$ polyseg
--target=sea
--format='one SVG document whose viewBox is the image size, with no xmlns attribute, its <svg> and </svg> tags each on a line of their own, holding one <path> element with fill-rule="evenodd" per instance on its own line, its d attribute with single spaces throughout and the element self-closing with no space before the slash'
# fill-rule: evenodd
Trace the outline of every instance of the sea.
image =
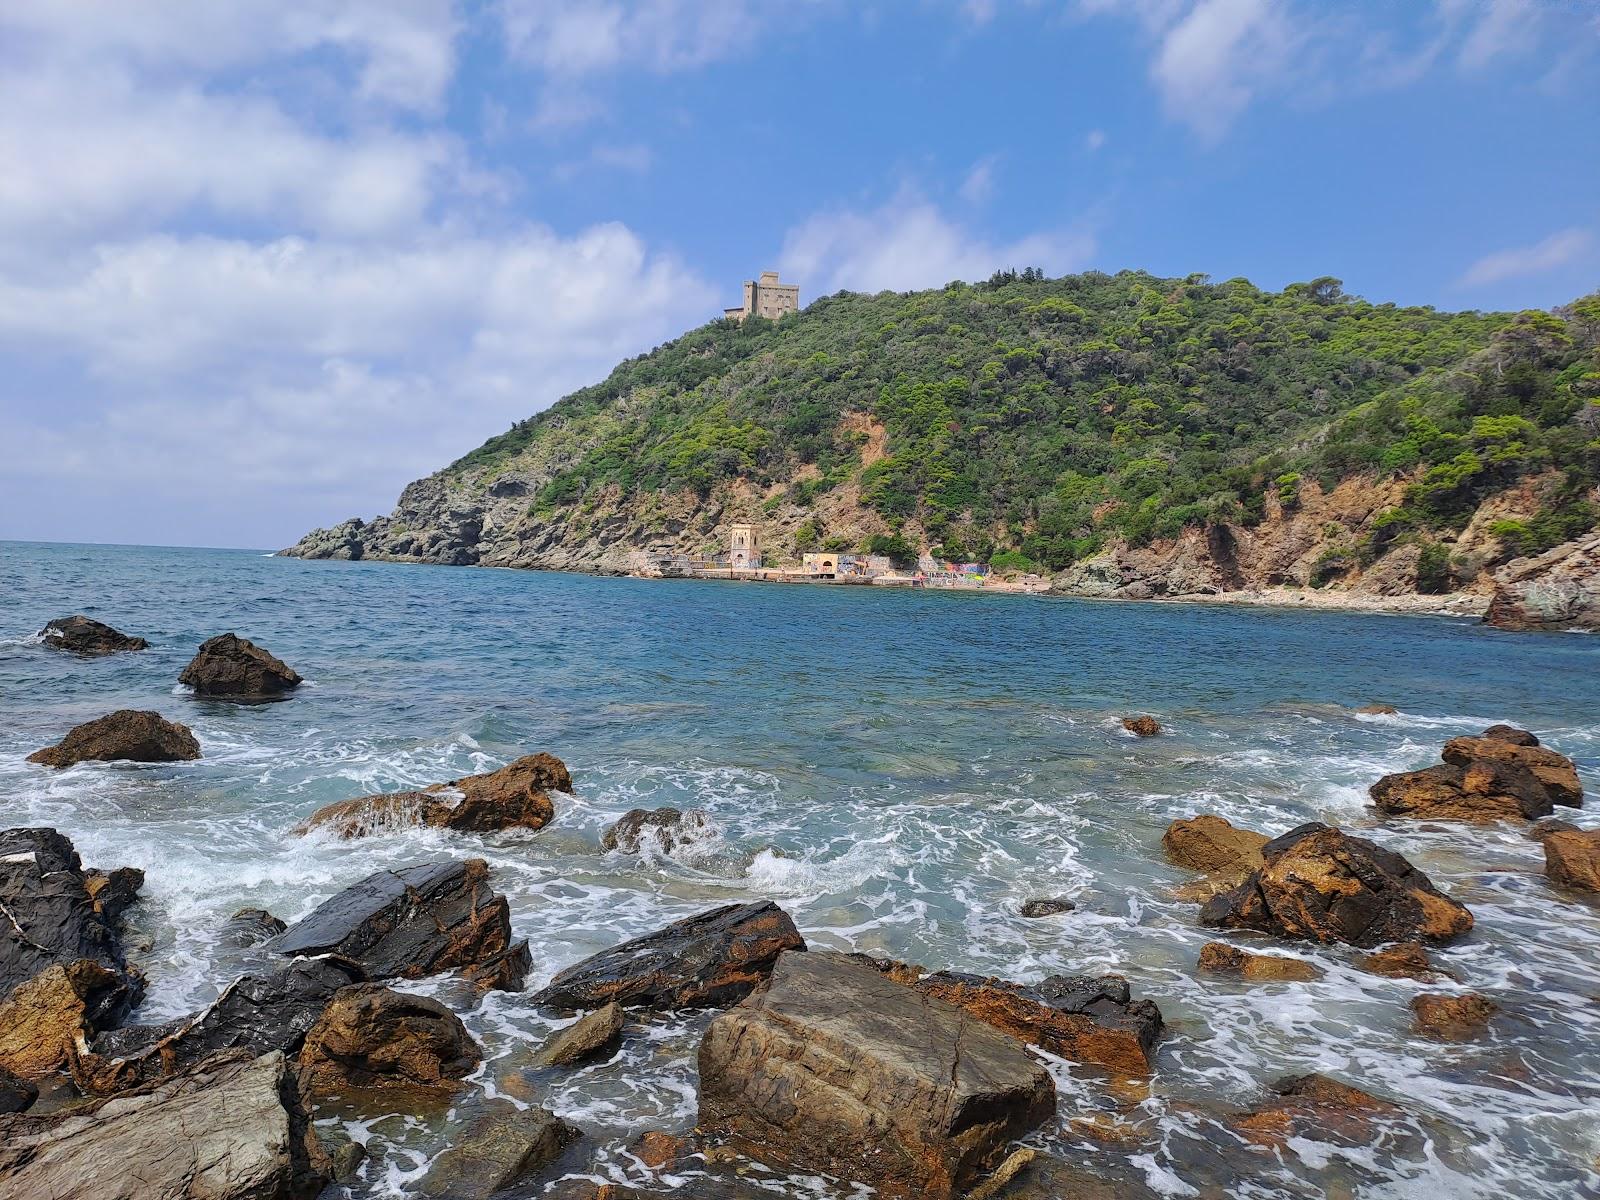
<svg viewBox="0 0 1600 1200">
<path fill-rule="evenodd" d="M 399 985 L 450 1002 L 483 1046 L 486 1060 L 458 1099 L 438 1112 L 319 1113 L 322 1131 L 368 1145 L 360 1177 L 328 1195 L 404 1196 L 485 1098 L 544 1104 L 589 1134 L 578 1174 L 653 1191 L 712 1196 L 733 1170 L 744 1195 L 861 1196 L 847 1183 L 715 1162 L 655 1175 L 629 1148 L 641 1130 L 689 1131 L 696 1121 L 696 1047 L 710 1013 L 638 1017 L 614 1056 L 568 1072 L 531 1072 L 531 1051 L 572 1017 L 540 1010 L 528 996 L 558 971 L 595 952 L 718 904 L 770 898 L 791 915 L 810 944 L 1029 983 L 1052 974 L 1119 974 L 1160 1006 L 1168 1025 L 1149 1081 L 1113 1080 L 1084 1065 L 1052 1059 L 1061 1112 L 1028 1143 L 1119 1196 L 1568 1198 L 1600 1195 L 1600 903 L 1553 889 L 1521 824 L 1483 827 L 1380 819 L 1366 791 L 1382 774 L 1433 764 L 1445 739 L 1509 721 L 1577 760 L 1593 807 L 1600 787 L 1600 638 L 1504 633 L 1466 619 L 956 593 L 589 577 L 574 574 L 285 559 L 257 551 L 0 542 L 0 827 L 51 825 L 71 837 L 88 865 L 142 867 L 148 879 L 126 940 L 150 984 L 136 1021 L 162 1021 L 206 1006 L 241 968 L 219 930 L 238 908 L 264 908 L 291 922 L 371 871 L 445 857 L 485 858 L 535 961 L 527 992 L 474 996 L 451 978 Z M 1235 945 L 1308 957 L 1325 971 L 1318 982 L 1247 984 L 1196 970 L 1208 932 L 1177 890 L 1193 876 L 1166 863 L 1159 840 L 1169 821 L 1204 812 L 1274 835 L 1311 820 L 1333 823 L 1401 852 L 1476 915 L 1474 932 L 1434 956 L 1461 981 L 1426 984 L 1364 974 L 1351 950 L 1232 935 Z M 541 750 L 565 760 L 576 785 L 543 831 L 482 835 L 413 830 L 347 842 L 290 835 L 295 824 L 329 801 L 451 780 Z M 1315 1070 L 1399 1104 L 1406 1117 L 1373 1145 L 1298 1135 L 1274 1151 L 1250 1148 L 1229 1130 L 1227 1116 L 1264 1104 L 1272 1081 Z M 174 765 L 85 764 L 57 772 L 23 761 L 80 722 L 123 708 L 155 709 L 195 730 L 204 758 Z M 268 648 L 307 678 L 290 701 L 249 707 L 196 699 L 176 679 L 203 639 L 231 630 Z M 670 853 L 603 853 L 601 834 L 630 808 L 666 806 L 704 813 L 703 837 Z M 1454 1044 L 1414 1034 L 1407 1002 L 1424 990 L 1484 993 L 1501 1008 L 1483 1038 Z M 86 661 L 46 649 L 36 635 L 47 620 L 81 611 L 150 641 L 149 651 Z M 1029 921 L 1018 907 L 1032 897 L 1067 897 L 1075 911 Z M 1136 739 L 1120 719 L 1152 713 L 1165 733 Z M 1124 1139 L 1090 1136 L 1095 1120 L 1134 1132 Z M 1358 715 L 1369 702 L 1394 705 L 1395 716 Z"/>
</svg>

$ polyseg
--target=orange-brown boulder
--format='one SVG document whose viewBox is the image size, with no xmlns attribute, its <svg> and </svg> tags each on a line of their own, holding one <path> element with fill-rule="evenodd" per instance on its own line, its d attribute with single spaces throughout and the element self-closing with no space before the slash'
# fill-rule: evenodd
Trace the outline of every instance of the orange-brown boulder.
<svg viewBox="0 0 1600 1200">
<path fill-rule="evenodd" d="M 1219 942 L 1209 942 L 1202 947 L 1197 964 L 1200 970 L 1240 977 L 1248 982 L 1309 982 L 1323 978 L 1323 971 L 1314 964 L 1300 959 L 1282 956 L 1256 954 Z"/>
<path fill-rule="evenodd" d="M 337 991 L 307 1035 L 299 1056 L 300 1079 L 312 1095 L 340 1095 L 377 1090 L 402 1089 L 435 1092 L 451 1092 L 482 1059 L 479 1048 L 459 1018 L 437 1001 L 373 984 L 356 984 Z"/>
<path fill-rule="evenodd" d="M 1269 840 L 1267 835 L 1232 826 L 1226 819 L 1214 815 L 1204 814 L 1173 821 L 1163 835 L 1162 844 L 1167 857 L 1175 865 L 1206 873 L 1208 884 L 1193 897 L 1202 900 L 1219 889 L 1234 886 L 1262 864 L 1261 849 Z"/>
<path fill-rule="evenodd" d="M 1121 724 L 1124 729 L 1140 737 L 1148 737 L 1157 735 L 1162 731 L 1162 727 L 1154 717 L 1149 715 L 1132 716 L 1123 718 Z"/>
<path fill-rule="evenodd" d="M 1420 942 L 1410 941 L 1395 944 L 1372 953 L 1357 956 L 1356 965 L 1366 973 L 1393 978 L 1405 978 L 1427 982 L 1442 976 L 1452 978 L 1451 973 L 1435 965 L 1430 959 L 1424 946 Z"/>
<path fill-rule="evenodd" d="M 155 711 L 119 710 L 100 718 L 75 727 L 57 745 L 39 750 L 29 756 L 27 761 L 57 768 L 63 768 L 85 761 L 130 761 L 151 763 L 195 760 L 201 757 L 200 745 L 187 727 L 164 719 Z"/>
<path fill-rule="evenodd" d="M 1377 807 L 1388 815 L 1479 822 L 1548 816 L 1556 806 L 1582 806 L 1582 789 L 1572 760 L 1540 745 L 1533 734 L 1507 726 L 1492 726 L 1479 737 L 1456 737 L 1445 744 L 1442 764 L 1420 770 L 1386 775 L 1371 787 L 1370 794 Z"/>
<path fill-rule="evenodd" d="M 1555 831 L 1543 839 L 1547 877 L 1554 883 L 1578 890 L 1600 892 L 1600 830 Z"/>
<path fill-rule="evenodd" d="M 1229 1125 L 1244 1139 L 1269 1148 L 1283 1148 L 1291 1138 L 1304 1137 L 1340 1145 L 1354 1146 L 1370 1143 L 1382 1135 L 1385 1126 L 1405 1117 L 1400 1106 L 1325 1076 L 1310 1074 L 1280 1080 L 1271 1086 L 1276 1096 L 1264 1106 L 1230 1120 Z"/>
<path fill-rule="evenodd" d="M 1467 1040 L 1482 1034 L 1490 1021 L 1499 1010 L 1498 1005 L 1486 997 L 1473 993 L 1454 995 L 1438 993 L 1428 993 L 1414 997 L 1410 1003 L 1414 1031 L 1445 1040 Z"/>
<path fill-rule="evenodd" d="M 551 754 L 527 755 L 498 770 L 430 786 L 422 790 L 363 796 L 323 806 L 294 831 L 299 834 L 322 829 L 342 838 L 353 838 L 407 827 L 426 826 L 473 832 L 489 832 L 513 828 L 539 829 L 553 819 L 555 810 L 550 791 L 571 792 L 573 783 L 565 765 Z"/>
<path fill-rule="evenodd" d="M 91 1015 L 100 1005 L 102 996 L 123 992 L 126 982 L 115 972 L 89 958 L 51 966 L 32 979 L 18 986 L 0 1004 L 0 1067 L 25 1080 L 37 1080 L 65 1065 L 76 1049 L 92 1034 Z"/>
</svg>

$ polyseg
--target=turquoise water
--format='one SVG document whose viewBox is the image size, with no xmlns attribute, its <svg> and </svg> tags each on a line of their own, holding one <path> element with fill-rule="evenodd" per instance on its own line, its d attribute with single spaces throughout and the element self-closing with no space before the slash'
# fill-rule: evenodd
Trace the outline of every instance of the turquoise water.
<svg viewBox="0 0 1600 1200">
<path fill-rule="evenodd" d="M 1145 1145 L 1102 1146 L 1064 1128 L 1037 1141 L 1109 1180 L 1173 1194 L 1306 1195 L 1569 1197 L 1600 1185 L 1600 907 L 1550 890 L 1538 848 L 1517 830 L 1379 823 L 1364 791 L 1381 773 L 1432 763 L 1445 738 L 1509 720 L 1578 759 L 1591 795 L 1600 785 L 1600 639 L 1495 633 L 1463 620 L 677 581 L 278 559 L 255 552 L 0 543 L 0 824 L 54 824 L 96 865 L 139 865 L 149 875 L 134 940 L 152 983 L 143 1018 L 166 1018 L 207 1002 L 238 967 L 214 935 L 229 913 L 251 904 L 291 920 L 370 869 L 440 855 L 487 857 L 536 958 L 530 989 L 579 957 L 718 902 L 768 896 L 786 907 L 811 942 L 1027 981 L 1052 972 L 1119 971 L 1162 1006 L 1170 1025 L 1149 1096 L 1130 1096 L 1080 1066 L 1056 1064 L 1064 1119 L 1114 1109 L 1153 1132 Z M 1324 981 L 1251 987 L 1197 976 L 1195 909 L 1172 894 L 1189 876 L 1164 864 L 1158 838 L 1169 820 L 1205 810 L 1274 834 L 1310 818 L 1356 828 L 1410 857 L 1478 916 L 1472 937 L 1437 956 L 1506 1011 L 1485 1041 L 1450 1046 L 1411 1035 L 1406 1002 L 1424 986 L 1355 972 L 1348 951 L 1316 949 Z M 413 832 L 342 845 L 287 836 L 294 823 L 331 799 L 446 780 L 543 749 L 568 762 L 578 790 L 543 832 L 489 837 Z M 618 1059 L 537 1084 L 544 1102 L 594 1134 L 599 1174 L 643 1178 L 620 1148 L 639 1129 L 693 1126 L 697 1016 L 635 1025 Z M 1216 1109 L 1250 1105 L 1269 1079 L 1314 1068 L 1398 1101 L 1415 1115 L 1415 1138 L 1355 1150 L 1298 1142 L 1279 1158 L 1240 1151 L 1215 1120 Z M 74 725 L 119 707 L 156 708 L 196 730 L 205 759 L 172 766 L 86 765 L 55 773 L 22 761 Z M 196 701 L 174 683 L 200 640 L 231 629 L 273 650 L 310 681 L 290 702 L 253 708 Z M 516 995 L 473 1000 L 437 981 L 419 986 L 456 1004 L 487 1049 L 480 1091 L 510 1091 L 530 1046 L 558 1024 Z M 601 831 L 629 807 L 670 805 L 706 811 L 714 834 L 676 855 L 634 859 L 599 852 Z M 374 1152 L 357 1195 L 397 1195 L 423 1168 L 449 1126 L 399 1115 L 358 1125 Z M 150 640 L 150 652 L 85 662 L 45 650 L 31 636 L 51 617 L 82 611 Z M 1024 922 L 1016 906 L 1039 895 L 1072 897 L 1077 913 Z M 1136 741 L 1117 722 L 1128 712 L 1155 713 L 1169 734 Z M 1398 718 L 1357 718 L 1349 708 L 1377 700 L 1398 706 Z M 767 1181 L 776 1195 L 819 1195 L 816 1181 Z"/>
</svg>

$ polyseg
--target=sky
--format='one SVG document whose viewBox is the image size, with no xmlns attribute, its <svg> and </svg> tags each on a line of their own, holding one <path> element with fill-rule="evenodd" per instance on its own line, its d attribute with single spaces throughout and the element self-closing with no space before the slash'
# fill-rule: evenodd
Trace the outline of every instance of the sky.
<svg viewBox="0 0 1600 1200">
<path fill-rule="evenodd" d="M 311 528 L 389 510 L 401 488 L 641 352 L 720 315 L 757 271 L 779 268 L 806 301 L 835 291 L 928 288 L 1010 267 L 1245 276 L 1264 288 L 1331 274 L 1368 299 L 1451 309 L 1551 307 L 1600 287 L 1600 0 L 227 0 L 6 0 L 0 7 L 0 538 L 282 548 Z"/>
</svg>

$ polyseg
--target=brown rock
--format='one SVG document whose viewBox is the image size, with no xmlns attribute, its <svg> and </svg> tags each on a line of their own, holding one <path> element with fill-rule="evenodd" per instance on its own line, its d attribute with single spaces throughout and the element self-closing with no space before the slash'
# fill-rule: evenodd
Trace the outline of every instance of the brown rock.
<svg viewBox="0 0 1600 1200">
<path fill-rule="evenodd" d="M 1399 1106 L 1324 1076 L 1312 1074 L 1283 1079 L 1272 1085 L 1277 1097 L 1262 1107 L 1231 1120 L 1229 1125 L 1247 1140 L 1272 1148 L 1283 1148 L 1290 1138 L 1302 1137 L 1349 1146 L 1368 1144 L 1380 1137 L 1383 1125 L 1404 1116 Z"/>
<path fill-rule="evenodd" d="M 870 1185 L 886 1200 L 944 1200 L 968 1189 L 1006 1157 L 1012 1140 L 1054 1115 L 1056 1093 L 1050 1075 L 1015 1041 L 946 1002 L 903 986 L 845 955 L 787 953 L 780 958 L 767 988 L 710 1023 L 699 1051 L 701 1130 L 764 1162 Z"/>
<path fill-rule="evenodd" d="M 1273 935 L 1365 946 L 1401 940 L 1445 941 L 1467 932 L 1473 924 L 1469 910 L 1438 891 L 1427 877 L 1401 856 L 1319 823 L 1308 823 L 1263 846 L 1264 865 L 1237 888 L 1213 897 L 1201 908 L 1200 923 L 1212 927 L 1253 929 Z"/>
<path fill-rule="evenodd" d="M 1494 574 L 1495 588 L 1484 622 L 1501 629 L 1534 630 L 1600 629 L 1600 531 L 1592 531 L 1535 556 L 1514 559 Z"/>
<path fill-rule="evenodd" d="M 1441 976 L 1450 977 L 1450 973 L 1432 963 L 1424 946 L 1416 941 L 1398 943 L 1370 954 L 1357 955 L 1356 965 L 1368 973 L 1393 978 L 1406 978 L 1426 982 L 1431 981 Z"/>
<path fill-rule="evenodd" d="M 1490 1020 L 1499 1010 L 1498 1005 L 1486 997 L 1473 993 L 1455 995 L 1428 993 L 1414 997 L 1409 1004 L 1414 1016 L 1413 1027 L 1415 1031 L 1446 1040 L 1467 1040 L 1480 1035 L 1485 1031 Z"/>
<path fill-rule="evenodd" d="M 1427 819 L 1448 819 L 1481 822 L 1548 816 L 1556 805 L 1582 806 L 1582 789 L 1572 760 L 1539 745 L 1534 735 L 1507 725 L 1491 726 L 1481 737 L 1459 737 L 1446 742 L 1443 765 L 1385 776 L 1372 786 L 1369 793 L 1377 806 L 1387 814 Z"/>
<path fill-rule="evenodd" d="M 26 1080 L 36 1080 L 64 1066 L 80 1043 L 92 1035 L 91 1013 L 100 1007 L 102 995 L 120 993 L 125 986 L 122 976 L 89 958 L 64 965 L 52 965 L 33 979 L 18 986 L 0 1004 L 0 1067 Z"/>
<path fill-rule="evenodd" d="M 1197 965 L 1201 970 L 1238 976 L 1249 982 L 1314 981 L 1323 978 L 1323 971 L 1314 964 L 1299 959 L 1281 956 L 1255 954 L 1220 942 L 1209 942 L 1202 947 Z"/>
<path fill-rule="evenodd" d="M 1446 742 L 1442 755 L 1446 763 L 1469 768 L 1491 763 L 1528 772 L 1546 791 L 1551 803 L 1558 806 L 1582 807 L 1583 791 L 1573 760 L 1541 745 L 1516 740 L 1511 736 L 1522 731 L 1511 730 L 1510 734 L 1476 737 L 1458 737 Z"/>
<path fill-rule="evenodd" d="M 1154 717 L 1149 715 L 1141 715 L 1133 717 L 1124 717 L 1121 722 L 1124 729 L 1135 734 L 1140 737 L 1148 737 L 1157 735 L 1162 731 L 1162 727 Z"/>
<path fill-rule="evenodd" d="M 1179 866 L 1224 878 L 1232 876 L 1242 877 L 1262 865 L 1261 849 L 1269 840 L 1266 835 L 1234 827 L 1226 819 L 1208 814 L 1173 821 L 1163 835 L 1162 844 L 1169 861 Z"/>
<path fill-rule="evenodd" d="M 125 910 L 136 901 L 145 881 L 144 872 L 138 868 L 124 867 L 107 871 L 97 870 L 85 871 L 83 885 L 96 913 L 108 921 L 118 921 Z"/>
<path fill-rule="evenodd" d="M 216 636 L 203 643 L 196 655 L 180 674 L 179 682 L 191 687 L 196 695 L 221 699 L 252 701 L 283 699 L 302 682 L 301 676 L 267 651 L 232 633 Z"/>
<path fill-rule="evenodd" d="M 1534 822 L 1527 831 L 1527 837 L 1531 840 L 1541 842 L 1552 833 L 1563 832 L 1580 832 L 1580 827 L 1571 822 L 1557 818 L 1549 817 Z"/>
<path fill-rule="evenodd" d="M 454 1140 L 433 1163 L 417 1188 L 422 1196 L 446 1197 L 450 1200 L 481 1200 L 532 1179 L 581 1136 L 581 1132 L 541 1107 L 518 1110 L 509 1100 L 492 1099 L 464 1133 Z"/>
<path fill-rule="evenodd" d="M 620 1005 L 613 1001 L 602 1008 L 586 1014 L 573 1024 L 559 1031 L 543 1046 L 534 1059 L 536 1066 L 570 1066 L 597 1055 L 613 1046 L 619 1041 L 624 1023 L 624 1014 Z"/>
<path fill-rule="evenodd" d="M 646 1130 L 629 1147 L 629 1151 L 649 1168 L 659 1170 L 677 1161 L 684 1153 L 690 1144 L 687 1138 L 657 1130 Z"/>
<path fill-rule="evenodd" d="M 50 621 L 40 633 L 43 643 L 49 647 L 87 657 L 104 656 L 121 652 L 143 651 L 149 644 L 144 638 L 126 636 L 108 625 L 79 614 Z"/>
<path fill-rule="evenodd" d="M 573 784 L 564 763 L 547 753 L 525 756 L 496 771 L 433 785 L 423 790 L 363 796 L 323 806 L 293 832 L 299 835 L 321 828 L 345 839 L 410 827 L 427 826 L 474 832 L 490 832 L 513 828 L 540 829 L 554 818 L 555 809 L 550 790 L 570 792 Z"/>
<path fill-rule="evenodd" d="M 1482 737 L 1506 741 L 1518 746 L 1535 747 L 1541 745 L 1538 737 L 1529 731 L 1506 724 L 1500 723 L 1491 726 L 1484 730 Z"/>
<path fill-rule="evenodd" d="M 1600 830 L 1555 831 L 1543 839 L 1547 877 L 1553 882 L 1569 888 L 1600 893 Z"/>
<path fill-rule="evenodd" d="M 339 989 L 306 1036 L 299 1058 L 302 1085 L 313 1095 L 344 1094 L 384 1089 L 451 1091 L 481 1060 L 481 1051 L 458 1017 L 437 1001 L 372 984 L 359 984 Z"/>
<path fill-rule="evenodd" d="M 187 726 L 167 721 L 154 711 L 118 710 L 106 716 L 73 728 L 59 744 L 38 751 L 28 757 L 28 761 L 59 768 L 90 760 L 100 761 L 172 762 L 198 759 L 201 755 L 199 744 Z"/>
<path fill-rule="evenodd" d="M 694 810 L 686 813 L 670 806 L 652 810 L 632 809 L 606 830 L 601 839 L 601 849 L 608 851 L 616 850 L 630 854 L 640 853 L 647 844 L 660 853 L 669 853 L 677 847 L 703 838 L 712 829 L 704 813 Z"/>
<path fill-rule="evenodd" d="M 1399 709 L 1389 704 L 1375 703 L 1359 707 L 1354 710 L 1357 714 L 1370 715 L 1397 715 Z"/>
</svg>

